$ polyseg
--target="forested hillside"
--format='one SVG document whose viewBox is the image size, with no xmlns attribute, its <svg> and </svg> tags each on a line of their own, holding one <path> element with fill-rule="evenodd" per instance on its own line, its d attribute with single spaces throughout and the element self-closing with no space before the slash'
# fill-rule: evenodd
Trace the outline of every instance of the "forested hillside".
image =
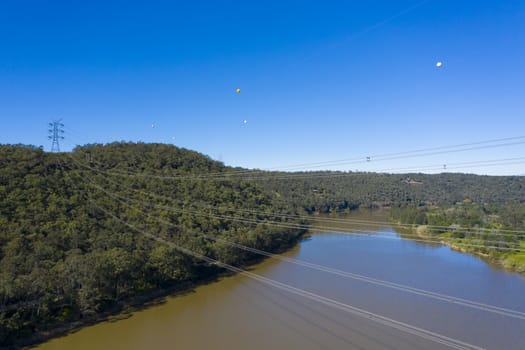
<svg viewBox="0 0 525 350">
<path fill-rule="evenodd" d="M 470 174 L 452 173 L 445 173 L 432 175 L 426 174 L 397 174 L 342 172 L 314 172 L 278 173 L 259 173 L 250 175 L 263 186 L 282 195 L 290 203 L 302 207 L 309 212 L 326 212 L 350 208 L 362 207 L 371 208 L 383 206 L 392 207 L 398 206 L 451 205 L 466 199 L 476 203 L 505 204 L 516 203 L 525 203 L 525 176 L 482 176 Z"/>
<path fill-rule="evenodd" d="M 97 145 L 82 147 L 71 154 L 52 154 L 33 147 L 0 145 L 0 347 L 74 321 L 95 318 L 106 311 L 116 311 L 139 296 L 148 296 L 163 288 L 172 288 L 201 280 L 217 274 L 218 268 L 181 253 L 175 249 L 158 243 L 121 222 L 119 218 L 137 228 L 194 251 L 231 264 L 241 265 L 253 259 L 252 255 L 211 238 L 224 238 L 253 247 L 272 251 L 281 250 L 295 242 L 302 231 L 296 228 L 268 227 L 260 220 L 229 220 L 226 216 L 255 218 L 247 213 L 228 210 L 234 208 L 255 209 L 259 212 L 272 211 L 294 214 L 285 204 L 276 202 L 272 194 L 247 181 L 220 181 L 186 178 L 178 180 L 136 176 L 109 176 L 106 170 L 176 176 L 224 172 L 223 165 L 197 153 L 165 145 L 117 143 L 105 146 Z M 286 218 L 272 218 L 284 222 L 293 221 Z M 96 162 L 87 162 L 86 153 Z M 221 208 L 212 211 L 209 204 Z"/>
</svg>

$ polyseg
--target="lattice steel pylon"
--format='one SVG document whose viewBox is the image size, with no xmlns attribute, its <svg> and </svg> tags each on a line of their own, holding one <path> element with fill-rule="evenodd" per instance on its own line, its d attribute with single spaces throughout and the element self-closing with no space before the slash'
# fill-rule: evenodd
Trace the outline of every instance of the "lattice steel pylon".
<svg viewBox="0 0 525 350">
<path fill-rule="evenodd" d="M 49 134 L 48 139 L 52 140 L 51 152 L 60 152 L 59 140 L 63 140 L 64 138 L 64 132 L 63 128 L 65 124 L 61 123 L 61 119 L 58 120 L 48 124 L 49 128 L 51 129 L 48 129 Z"/>
</svg>

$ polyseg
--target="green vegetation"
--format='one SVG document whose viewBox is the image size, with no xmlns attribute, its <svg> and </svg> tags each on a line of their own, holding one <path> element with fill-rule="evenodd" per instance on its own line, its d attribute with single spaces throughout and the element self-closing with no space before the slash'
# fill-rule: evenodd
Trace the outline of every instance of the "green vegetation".
<svg viewBox="0 0 525 350">
<path fill-rule="evenodd" d="M 396 207 L 392 211 L 392 216 L 401 223 L 418 225 L 425 230 L 418 229 L 419 234 L 434 237 L 459 250 L 484 256 L 506 268 L 518 272 L 525 273 L 525 253 L 520 251 L 525 249 L 525 205 L 516 203 L 500 204 L 477 204 L 469 198 L 450 206 L 444 205 L 431 207 L 423 206 L 419 207 L 407 206 Z"/>
<path fill-rule="evenodd" d="M 303 231 L 298 229 L 266 226 L 262 221 L 251 222 L 231 221 L 219 215 L 233 215 L 253 219 L 253 215 L 235 213 L 234 208 L 255 209 L 260 212 L 270 211 L 297 214 L 284 203 L 275 201 L 275 195 L 250 182 L 240 181 L 189 180 L 167 181 L 157 178 L 130 176 L 109 177 L 103 170 L 129 171 L 172 176 L 223 172 L 227 167 L 197 153 L 165 145 L 126 144 L 116 143 L 105 146 L 95 145 L 78 148 L 72 155 L 46 153 L 37 148 L 24 146 L 0 146 L 0 347 L 26 340 L 32 335 L 49 331 L 73 322 L 95 319 L 104 313 L 117 311 L 138 298 L 154 294 L 158 290 L 185 286 L 217 275 L 221 271 L 215 266 L 207 264 L 153 241 L 97 208 L 101 207 L 136 227 L 202 254 L 236 265 L 247 264 L 256 257 L 252 254 L 200 236 L 201 232 L 264 250 L 279 251 L 295 243 Z M 203 205 L 220 205 L 221 211 L 206 211 L 216 216 L 195 215 L 195 211 L 204 212 Z M 136 200 L 126 202 L 110 196 L 95 186 L 99 186 L 114 194 Z M 147 192 L 169 197 L 172 201 L 157 199 L 147 196 Z M 79 166 L 76 162 L 97 168 L 100 172 Z M 274 218 L 284 223 L 298 222 L 287 218 Z M 86 154 L 99 163 L 86 163 Z M 152 204 L 165 205 L 160 209 Z"/>
<path fill-rule="evenodd" d="M 520 252 L 516 253 L 512 253 L 503 255 L 500 260 L 502 264 L 505 268 L 521 272 L 521 273 L 525 273 L 525 252 Z M 525 251 L 525 236 L 519 243 L 519 248 Z"/>
<path fill-rule="evenodd" d="M 195 152 L 161 144 L 114 143 L 107 145 L 90 145 L 79 147 L 70 154 L 51 154 L 30 146 L 0 146 L 0 347 L 18 345 L 72 324 L 91 321 L 156 296 L 159 292 L 184 288 L 222 273 L 218 267 L 180 253 L 174 248 L 163 245 L 134 230 L 114 217 L 110 213 L 139 229 L 196 252 L 237 266 L 251 264 L 258 257 L 216 239 L 222 239 L 269 251 L 281 251 L 296 243 L 302 234 L 305 220 L 283 214 L 327 213 L 359 208 L 390 207 L 395 218 L 404 223 L 525 230 L 525 181 L 523 177 L 494 177 L 458 174 L 425 175 L 324 172 L 289 173 L 252 171 L 227 167 Z M 508 268 L 522 269 L 525 259 L 524 254 L 499 253 Z M 457 229 L 428 234 L 481 240 L 485 238 L 463 236 Z M 524 248 L 523 237 L 507 239 L 506 246 Z M 234 173 L 243 170 L 243 176 Z"/>
<path fill-rule="evenodd" d="M 263 173 L 265 180 L 259 181 L 261 185 L 278 192 L 288 201 L 297 206 L 303 207 L 309 212 L 331 212 L 360 207 L 365 208 L 390 207 L 404 206 L 413 207 L 441 205 L 453 205 L 468 198 L 475 203 L 488 203 L 493 205 L 520 204 L 525 203 L 525 176 L 482 176 L 469 174 L 447 173 L 433 175 L 423 174 L 394 174 L 351 172 L 298 172 L 291 176 L 287 173 Z"/>
</svg>

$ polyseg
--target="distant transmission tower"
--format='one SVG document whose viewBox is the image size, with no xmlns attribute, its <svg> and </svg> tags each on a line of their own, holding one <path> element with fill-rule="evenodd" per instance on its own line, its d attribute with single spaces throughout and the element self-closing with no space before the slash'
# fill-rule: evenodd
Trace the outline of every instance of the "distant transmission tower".
<svg viewBox="0 0 525 350">
<path fill-rule="evenodd" d="M 60 152 L 59 140 L 63 140 L 64 138 L 63 133 L 64 135 L 64 130 L 62 129 L 65 125 L 60 120 L 54 121 L 53 122 L 48 124 L 50 128 L 48 131 L 49 133 L 48 139 L 52 140 L 51 152 Z"/>
</svg>

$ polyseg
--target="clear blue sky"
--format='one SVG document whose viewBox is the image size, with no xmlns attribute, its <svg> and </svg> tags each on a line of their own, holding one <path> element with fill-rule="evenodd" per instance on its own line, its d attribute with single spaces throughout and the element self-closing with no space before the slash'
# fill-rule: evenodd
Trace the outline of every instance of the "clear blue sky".
<svg viewBox="0 0 525 350">
<path fill-rule="evenodd" d="M 202 152 L 229 165 L 262 168 L 325 161 L 525 135 L 525 0 L 471 0 L 251 1 L 56 1 L 4 0 L 0 1 L 0 143 L 42 144 L 48 151 L 47 122 L 61 118 L 66 126 L 66 140 L 61 149 L 69 151 L 74 144 L 111 142 L 117 140 L 170 143 Z M 341 169 L 377 170 L 525 156 L 525 145 L 442 155 L 337 166 Z M 511 166 L 465 169 L 469 172 L 497 174 L 525 174 L 525 163 Z M 435 67 L 437 60 L 445 63 L 441 69 Z"/>
</svg>

